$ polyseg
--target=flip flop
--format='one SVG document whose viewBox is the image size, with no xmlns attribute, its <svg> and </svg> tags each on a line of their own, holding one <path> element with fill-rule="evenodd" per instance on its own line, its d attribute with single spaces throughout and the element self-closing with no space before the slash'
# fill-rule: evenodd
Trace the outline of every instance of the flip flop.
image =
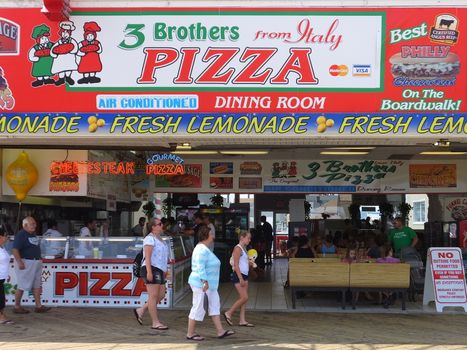
<svg viewBox="0 0 467 350">
<path fill-rule="evenodd" d="M 141 317 L 139 315 L 137 311 L 137 309 L 133 309 L 133 312 L 135 317 L 137 321 L 140 325 L 143 325 L 143 321 Z"/>
<path fill-rule="evenodd" d="M 221 339 L 235 334 L 235 332 L 230 330 L 226 330 L 222 335 L 218 336 L 219 339 Z"/>
<path fill-rule="evenodd" d="M 168 330 L 169 328 L 168 326 L 164 326 L 160 325 L 161 326 L 151 327 L 151 329 L 158 330 Z"/>
<path fill-rule="evenodd" d="M 4 321 L 0 321 L 0 324 L 4 325 L 15 324 L 15 322 L 11 320 L 2 320 Z"/>
<path fill-rule="evenodd" d="M 226 322 L 229 326 L 233 326 L 233 322 L 232 322 L 231 318 L 230 318 L 224 313 L 223 315 Z"/>
<path fill-rule="evenodd" d="M 197 334 L 193 334 L 195 335 L 189 336 L 191 337 L 187 336 L 186 337 L 187 340 L 198 341 L 203 341 L 204 339 L 204 338 Z"/>
<path fill-rule="evenodd" d="M 250 323 L 245 323 L 243 324 L 239 324 L 239 326 L 246 327 L 255 327 L 255 325 Z"/>
</svg>

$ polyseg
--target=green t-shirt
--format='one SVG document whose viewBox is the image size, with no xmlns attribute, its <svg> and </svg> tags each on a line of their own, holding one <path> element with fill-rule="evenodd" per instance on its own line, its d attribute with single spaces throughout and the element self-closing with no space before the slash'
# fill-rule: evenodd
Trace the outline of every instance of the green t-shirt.
<svg viewBox="0 0 467 350">
<path fill-rule="evenodd" d="M 400 229 L 393 229 L 390 231 L 389 240 L 392 244 L 394 248 L 395 252 L 400 252 L 401 249 L 410 246 L 412 242 L 413 238 L 415 238 L 416 234 L 414 230 L 409 227 L 404 227 Z"/>
</svg>

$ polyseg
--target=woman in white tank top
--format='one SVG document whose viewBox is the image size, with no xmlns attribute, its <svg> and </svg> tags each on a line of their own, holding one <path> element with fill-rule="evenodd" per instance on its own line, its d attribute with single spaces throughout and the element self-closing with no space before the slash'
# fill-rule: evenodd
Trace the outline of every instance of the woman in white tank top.
<svg viewBox="0 0 467 350">
<path fill-rule="evenodd" d="M 250 266 L 248 255 L 246 249 L 251 240 L 251 234 L 247 231 L 241 231 L 239 239 L 239 244 L 235 246 L 232 253 L 233 263 L 233 271 L 231 275 L 231 279 L 235 286 L 239 295 L 239 299 L 235 302 L 229 310 L 224 313 L 224 317 L 227 323 L 231 326 L 233 325 L 232 316 L 238 308 L 240 312 L 239 326 L 254 327 L 254 325 L 246 321 L 246 304 L 248 300 L 248 280 L 249 264 Z"/>
</svg>

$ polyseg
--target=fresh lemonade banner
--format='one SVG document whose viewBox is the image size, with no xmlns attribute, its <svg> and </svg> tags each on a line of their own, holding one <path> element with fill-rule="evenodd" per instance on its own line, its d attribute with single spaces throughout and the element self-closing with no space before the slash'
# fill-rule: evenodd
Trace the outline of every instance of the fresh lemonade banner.
<svg viewBox="0 0 467 350">
<path fill-rule="evenodd" d="M 146 129 L 152 128 L 169 137 L 172 133 L 171 117 L 181 118 L 182 131 L 200 138 L 211 132 L 224 133 L 209 125 L 222 119 L 246 118 L 245 125 L 276 117 L 292 119 L 296 127 L 286 128 L 282 134 L 293 136 L 314 130 L 316 136 L 376 137 L 382 134 L 466 137 L 465 100 L 467 93 L 467 75 L 465 71 L 465 34 L 467 30 L 467 8 L 314 9 L 310 8 L 235 8 L 187 9 L 165 8 L 143 11 L 132 9 L 81 9 L 73 13 L 69 21 L 51 22 L 37 9 L 3 9 L 0 18 L 0 135 L 24 136 L 53 134 L 68 135 L 90 134 L 90 136 L 153 135 Z M 206 120 L 207 128 L 188 127 L 193 119 Z M 39 128 L 31 119 L 43 115 L 50 116 Z M 120 117 L 132 119 L 122 133 L 119 129 L 123 122 Z M 68 124 L 57 132 L 57 124 Z M 224 135 L 244 133 L 232 131 Z M 28 126 L 15 128 L 15 124 Z M 271 136 L 268 132 L 255 132 Z"/>
</svg>

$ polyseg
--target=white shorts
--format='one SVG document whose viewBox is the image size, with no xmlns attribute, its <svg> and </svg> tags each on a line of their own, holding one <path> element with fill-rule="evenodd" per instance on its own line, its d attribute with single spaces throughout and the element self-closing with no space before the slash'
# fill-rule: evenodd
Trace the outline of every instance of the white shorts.
<svg viewBox="0 0 467 350">
<path fill-rule="evenodd" d="M 208 299 L 208 310 L 209 316 L 216 316 L 220 315 L 220 298 L 217 290 L 209 290 L 209 289 L 205 292 L 203 292 L 202 288 L 195 287 L 190 285 L 193 292 L 192 307 L 189 316 L 190 319 L 197 321 L 203 321 L 205 316 L 204 301 L 204 296 L 206 295 Z"/>
<path fill-rule="evenodd" d="M 16 276 L 17 288 L 24 291 L 29 291 L 32 289 L 41 288 L 42 260 L 35 260 L 23 259 L 25 266 L 25 270 L 20 270 L 15 260 L 14 268 Z"/>
</svg>

